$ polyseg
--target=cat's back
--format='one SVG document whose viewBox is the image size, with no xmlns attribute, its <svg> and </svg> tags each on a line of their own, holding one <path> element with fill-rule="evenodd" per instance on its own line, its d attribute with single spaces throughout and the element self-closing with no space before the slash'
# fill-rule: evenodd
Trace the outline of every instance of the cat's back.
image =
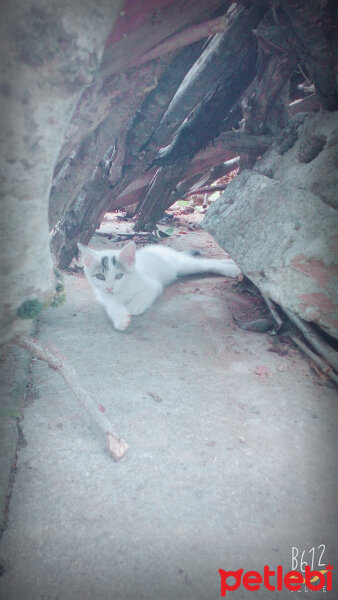
<svg viewBox="0 0 338 600">
<path fill-rule="evenodd" d="M 139 272 L 148 277 L 159 280 L 164 285 L 168 285 L 176 279 L 177 275 L 177 267 L 175 257 L 177 253 L 173 250 L 164 246 L 150 245 L 144 247 L 137 251 L 136 256 L 136 267 Z"/>
</svg>

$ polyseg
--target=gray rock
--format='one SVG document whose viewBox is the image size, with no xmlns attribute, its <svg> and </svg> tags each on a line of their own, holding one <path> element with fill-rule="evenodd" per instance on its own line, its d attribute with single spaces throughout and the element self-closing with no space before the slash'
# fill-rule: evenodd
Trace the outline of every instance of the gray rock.
<svg viewBox="0 0 338 600">
<path fill-rule="evenodd" d="M 280 305 L 294 312 L 307 321 L 314 321 L 333 337 L 338 337 L 338 320 L 336 298 L 336 284 L 338 271 L 335 261 L 338 238 L 338 217 L 336 211 L 306 188 L 310 184 L 306 177 L 301 188 L 291 183 L 293 172 L 288 172 L 289 166 L 279 167 L 276 162 L 284 160 L 280 154 L 275 160 L 264 157 L 260 164 L 270 164 L 274 175 L 278 174 L 287 181 L 278 181 L 255 171 L 245 171 L 234 179 L 223 194 L 208 211 L 202 225 L 232 257 L 248 277 L 267 295 Z M 276 158 L 277 150 L 273 149 L 272 153 Z"/>
<path fill-rule="evenodd" d="M 278 137 L 275 143 L 255 165 L 254 170 L 264 175 L 284 182 L 296 187 L 310 191 L 331 206 L 338 208 L 338 113 L 320 112 L 308 115 L 301 113 L 291 120 L 290 124 Z"/>
</svg>

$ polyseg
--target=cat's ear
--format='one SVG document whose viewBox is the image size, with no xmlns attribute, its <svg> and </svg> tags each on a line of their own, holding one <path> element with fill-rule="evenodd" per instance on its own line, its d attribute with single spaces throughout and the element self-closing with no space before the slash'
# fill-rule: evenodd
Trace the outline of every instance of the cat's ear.
<svg viewBox="0 0 338 600">
<path fill-rule="evenodd" d="M 82 258 L 84 266 L 89 267 L 95 266 L 93 265 L 98 262 L 98 259 L 95 251 L 88 247 L 78 242 L 77 245 L 82 255 Z"/>
<path fill-rule="evenodd" d="M 126 245 L 119 253 L 118 259 L 122 266 L 128 269 L 129 268 L 133 266 L 135 262 L 135 255 L 136 247 L 133 241 Z"/>
</svg>

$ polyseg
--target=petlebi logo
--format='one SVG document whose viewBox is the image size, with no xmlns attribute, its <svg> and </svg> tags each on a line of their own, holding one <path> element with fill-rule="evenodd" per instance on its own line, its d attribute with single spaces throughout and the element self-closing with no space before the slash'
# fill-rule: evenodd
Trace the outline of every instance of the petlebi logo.
<svg viewBox="0 0 338 600">
<path fill-rule="evenodd" d="M 325 545 L 321 544 L 308 550 L 298 548 L 293 546 L 291 552 L 291 570 L 287 571 L 280 564 L 275 568 L 270 568 L 267 564 L 263 568 L 262 573 L 255 571 L 248 571 L 244 573 L 244 569 L 239 569 L 236 571 L 226 571 L 219 568 L 219 572 L 221 579 L 221 596 L 225 598 L 228 592 L 233 592 L 242 587 L 250 591 L 256 591 L 262 588 L 272 591 L 281 591 L 285 589 L 294 592 L 304 591 L 307 592 L 315 592 L 317 591 L 328 592 L 332 590 L 332 575 L 333 565 L 325 562 Z"/>
</svg>

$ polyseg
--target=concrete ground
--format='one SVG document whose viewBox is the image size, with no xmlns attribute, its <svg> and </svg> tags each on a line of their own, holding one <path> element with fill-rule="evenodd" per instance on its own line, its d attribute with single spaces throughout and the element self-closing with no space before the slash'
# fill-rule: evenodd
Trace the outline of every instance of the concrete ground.
<svg viewBox="0 0 338 600">
<path fill-rule="evenodd" d="M 118 431 L 131 446 L 126 457 L 116 464 L 104 449 L 104 439 L 84 412 L 61 377 L 44 364 L 33 359 L 22 427 L 24 441 L 19 448 L 6 529 L 0 544 L 0 560 L 3 572 L 0 582 L 0 598 L 8 600 L 213 600 L 221 598 L 221 580 L 218 570 L 256 570 L 262 573 L 264 565 L 281 566 L 287 571 L 298 567 L 291 562 L 292 548 L 315 568 L 328 562 L 335 565 L 335 426 L 336 390 L 320 381 L 298 351 L 286 345 L 286 355 L 271 352 L 272 336 L 242 330 L 233 322 L 232 313 L 244 316 L 259 311 L 259 301 L 237 290 L 232 281 L 216 277 L 200 277 L 176 283 L 142 317 L 134 317 L 130 328 L 123 332 L 113 330 L 102 308 L 95 301 L 82 272 L 65 275 L 67 302 L 58 309 L 45 309 L 38 323 L 38 338 L 57 347 L 73 364 L 87 389 L 106 407 Z M 210 256 L 222 254 L 205 232 L 193 232 L 184 224 L 177 228 L 168 243 L 176 248 L 197 247 Z M 272 595 L 263 585 L 254 598 L 293 597 L 287 590 Z M 233 599 L 251 598 L 253 593 L 242 588 L 226 595 Z M 312 592 L 315 598 L 337 598 L 334 592 Z M 112 242 L 96 235 L 92 245 L 101 247 Z M 102 230 L 108 232 L 115 226 L 107 220 Z M 303 589 L 295 597 L 311 598 Z"/>
</svg>

